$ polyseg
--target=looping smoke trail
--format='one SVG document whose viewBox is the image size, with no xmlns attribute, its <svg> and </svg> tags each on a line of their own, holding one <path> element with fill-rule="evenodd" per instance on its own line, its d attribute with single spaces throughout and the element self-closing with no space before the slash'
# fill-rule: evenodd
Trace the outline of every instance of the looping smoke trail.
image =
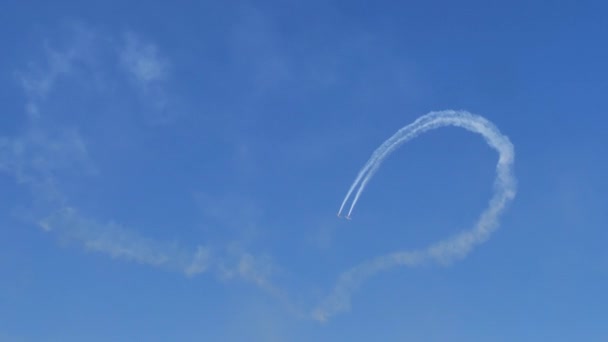
<svg viewBox="0 0 608 342">
<path fill-rule="evenodd" d="M 348 309 L 352 293 L 364 279 L 376 273 L 399 265 L 416 266 L 433 261 L 445 265 L 464 257 L 477 245 L 485 241 L 498 226 L 498 218 L 516 194 L 516 182 L 511 170 L 514 159 L 514 148 L 508 137 L 502 134 L 491 122 L 480 116 L 464 111 L 446 110 L 428 113 L 410 124 L 402 128 L 375 150 L 371 157 L 359 172 L 342 203 L 338 214 L 340 215 L 354 191 L 358 187 L 347 216 L 350 216 L 361 194 L 384 160 L 401 145 L 425 132 L 439 127 L 450 126 L 460 127 L 483 136 L 489 146 L 496 150 L 499 155 L 494 186 L 494 193 L 487 208 L 483 211 L 473 228 L 441 241 L 421 250 L 397 252 L 378 257 L 354 267 L 340 276 L 332 293 L 313 313 L 313 318 L 323 321 L 338 312 Z"/>
</svg>

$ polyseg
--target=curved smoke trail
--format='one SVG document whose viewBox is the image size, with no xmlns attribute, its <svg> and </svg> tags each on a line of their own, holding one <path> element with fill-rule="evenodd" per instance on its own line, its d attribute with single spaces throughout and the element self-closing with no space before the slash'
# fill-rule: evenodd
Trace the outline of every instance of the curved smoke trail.
<svg viewBox="0 0 608 342">
<path fill-rule="evenodd" d="M 357 176 L 343 201 L 338 214 L 340 214 L 354 190 L 358 187 L 347 216 L 350 216 L 361 194 L 384 160 L 396 149 L 404 143 L 432 129 L 447 126 L 460 127 L 483 136 L 489 146 L 498 152 L 499 158 L 496 168 L 496 177 L 494 185 L 494 193 L 487 208 L 483 211 L 473 228 L 441 241 L 421 250 L 397 252 L 378 257 L 354 267 L 340 276 L 332 294 L 312 313 L 315 319 L 323 321 L 340 311 L 346 310 L 350 305 L 350 298 L 352 293 L 364 279 L 380 271 L 401 265 L 414 266 L 433 261 L 443 264 L 448 264 L 453 261 L 465 257 L 475 245 L 483 243 L 498 226 L 498 219 L 508 203 L 516 196 L 516 182 L 511 170 L 514 159 L 514 148 L 508 137 L 502 134 L 491 122 L 480 116 L 464 111 L 447 110 L 428 113 L 401 129 L 377 148 Z"/>
</svg>

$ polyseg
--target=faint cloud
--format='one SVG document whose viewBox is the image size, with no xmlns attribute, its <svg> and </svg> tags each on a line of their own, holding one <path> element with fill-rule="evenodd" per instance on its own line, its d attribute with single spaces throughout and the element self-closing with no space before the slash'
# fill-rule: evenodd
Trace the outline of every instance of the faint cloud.
<svg viewBox="0 0 608 342">
<path fill-rule="evenodd" d="M 86 70 L 92 74 L 96 73 L 97 62 L 96 50 L 101 41 L 96 32 L 85 26 L 77 24 L 70 26 L 67 36 L 67 47 L 60 48 L 57 44 L 53 44 L 46 39 L 43 48 L 43 59 L 37 62 L 33 60 L 28 61 L 24 70 L 17 71 L 13 74 L 22 87 L 27 98 L 26 112 L 32 120 L 40 117 L 39 107 L 47 98 L 62 77 L 73 76 L 79 71 Z M 95 84 L 99 82 L 97 76 L 89 77 L 89 84 Z"/>
<path fill-rule="evenodd" d="M 193 258 L 192 262 L 185 269 L 185 274 L 189 276 L 193 276 L 206 271 L 209 267 L 211 255 L 210 249 L 200 246 L 198 246 Z"/>
<path fill-rule="evenodd" d="M 252 255 L 239 249 L 232 247 L 229 251 L 230 258 L 236 259 L 237 260 L 224 260 L 220 266 L 221 277 L 228 279 L 236 277 L 240 277 L 254 283 L 260 287 L 265 288 L 269 288 L 270 286 L 268 279 L 272 272 L 274 267 L 268 257 L 255 257 Z"/>
<path fill-rule="evenodd" d="M 149 123 L 154 124 L 166 124 L 172 122 L 179 115 L 167 90 L 167 83 L 169 79 L 171 66 L 169 61 L 159 52 L 159 48 L 153 43 L 145 41 L 134 33 L 131 32 L 126 34 L 122 45 L 119 49 L 119 53 L 121 64 L 138 91 L 142 102 L 148 107 L 145 116 Z"/>
<path fill-rule="evenodd" d="M 57 51 L 47 45 L 45 49 L 47 60 L 47 66 L 39 66 L 30 62 L 28 66 L 28 71 L 23 73 L 17 73 L 16 75 L 20 82 L 28 97 L 34 99 L 41 99 L 45 98 L 55 83 L 58 77 L 71 71 L 73 62 L 76 54 L 74 50 L 66 51 Z"/>
<path fill-rule="evenodd" d="M 42 106 L 52 92 L 60 90 L 61 80 L 78 81 L 78 88 L 93 89 L 106 95 L 124 87 L 133 91 L 137 96 L 130 96 L 138 101 L 142 108 L 140 112 L 147 123 L 160 124 L 171 122 L 179 115 L 178 111 L 181 107 L 170 87 L 171 63 L 155 43 L 149 42 L 132 32 L 125 33 L 120 39 L 112 35 L 96 31 L 85 25 L 80 24 L 70 26 L 62 39 L 45 40 L 42 58 L 28 61 L 26 67 L 14 73 L 15 78 L 22 87 L 27 98 L 26 113 L 33 119 L 39 118 Z"/>
<path fill-rule="evenodd" d="M 190 276 L 204 272 L 208 267 L 210 256 L 210 249 L 198 245 L 195 252 L 188 252 L 175 244 L 159 242 L 139 235 L 133 231 L 113 222 L 101 223 L 83 216 L 74 207 L 64 207 L 38 222 L 39 226 L 45 231 L 54 232 L 67 241 L 77 241 L 87 250 L 104 254 L 116 259 L 120 259 L 180 272 Z"/>
<path fill-rule="evenodd" d="M 253 284 L 271 296 L 278 300 L 293 314 L 301 317 L 305 317 L 305 313 L 295 306 L 287 294 L 274 284 L 271 280 L 279 270 L 268 256 L 257 256 L 244 250 L 237 244 L 233 244 L 228 248 L 227 253 L 224 257 L 218 264 L 220 277 L 227 280 L 237 278 Z"/>
<path fill-rule="evenodd" d="M 143 42 L 139 37 L 132 33 L 128 33 L 125 37 L 124 44 L 121 49 L 120 54 L 120 58 L 123 65 L 127 72 L 143 87 L 148 87 L 151 83 L 164 81 L 168 76 L 169 63 L 165 58 L 161 57 L 157 47 L 151 43 Z"/>
<path fill-rule="evenodd" d="M 31 126 L 22 136 L 11 138 L 0 138 L 0 170 L 13 175 L 18 183 L 27 185 L 36 200 L 51 203 L 64 203 L 65 199 L 58 186 L 64 175 L 92 175 L 98 172 L 88 153 L 86 144 L 76 129 L 53 129 L 49 127 L 43 129 L 37 126 Z"/>
<path fill-rule="evenodd" d="M 25 72 L 16 72 L 15 75 L 23 89 L 28 100 L 26 104 L 26 112 L 31 119 L 35 119 L 39 118 L 39 103 L 46 98 L 60 76 L 67 74 L 72 70 L 72 65 L 76 56 L 76 50 L 62 51 L 58 51 L 54 49 L 47 44 L 45 47 L 46 61 L 46 65 L 43 66 L 30 62 Z"/>
<path fill-rule="evenodd" d="M 263 213 L 259 206 L 252 200 L 245 196 L 233 194 L 215 196 L 203 193 L 197 193 L 195 197 L 199 205 L 204 220 L 207 224 L 205 231 L 206 235 L 220 235 L 218 245 L 227 247 L 222 248 L 223 252 L 216 259 L 219 276 L 223 279 L 241 279 L 255 285 L 269 294 L 279 299 L 287 306 L 291 305 L 282 291 L 274 285 L 273 278 L 279 270 L 277 266 L 269 256 L 248 251 L 248 247 L 259 233 L 259 223 Z"/>
</svg>

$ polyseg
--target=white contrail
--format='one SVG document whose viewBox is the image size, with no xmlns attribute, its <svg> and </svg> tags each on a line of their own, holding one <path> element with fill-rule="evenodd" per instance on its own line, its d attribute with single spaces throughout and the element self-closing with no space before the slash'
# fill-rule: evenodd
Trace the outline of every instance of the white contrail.
<svg viewBox="0 0 608 342">
<path fill-rule="evenodd" d="M 381 154 L 381 153 L 385 148 L 391 142 L 393 137 L 392 137 L 384 143 L 372 154 L 372 156 L 364 166 L 359 172 L 355 180 L 349 189 L 346 195 L 343 200 L 338 212 L 338 216 L 340 216 L 348 200 L 351 196 L 353 192 L 356 187 L 366 174 L 369 169 L 373 163 Z M 349 214 L 350 216 L 350 211 Z"/>
<path fill-rule="evenodd" d="M 338 215 L 340 215 L 353 192 L 357 186 L 366 175 L 369 174 L 370 169 L 376 162 L 380 158 L 385 158 L 382 156 L 386 155 L 388 149 L 392 146 L 396 144 L 400 144 L 399 141 L 402 135 L 398 134 L 410 126 L 407 126 L 398 131 L 398 133 L 394 135 L 385 141 L 380 147 L 375 150 L 370 158 L 362 168 L 359 172 L 355 180 L 349 189 L 345 196 L 338 212 Z M 426 115 L 415 121 L 422 125 L 422 123 L 429 120 Z M 352 204 L 347 216 L 349 216 L 352 212 L 353 207 Z M 357 194 L 357 200 L 359 196 L 361 191 L 361 190 Z"/>
<path fill-rule="evenodd" d="M 496 168 L 495 190 L 487 209 L 483 211 L 473 228 L 421 250 L 397 252 L 379 257 L 356 266 L 340 276 L 332 294 L 312 313 L 315 319 L 323 321 L 332 315 L 349 307 L 351 294 L 364 279 L 380 271 L 400 265 L 415 266 L 432 261 L 444 264 L 448 264 L 467 255 L 474 246 L 485 241 L 498 225 L 498 219 L 508 203 L 516 196 L 516 182 L 511 170 L 514 159 L 514 149 L 508 137 L 503 135 L 493 124 L 484 118 L 465 111 L 446 110 L 428 113 L 400 130 L 387 140 L 378 148 L 360 171 L 343 202 L 339 214 L 357 186 L 359 186 L 347 215 L 350 216 L 362 192 L 382 163 L 394 150 L 404 143 L 427 131 L 444 126 L 454 126 L 463 128 L 483 136 L 487 143 L 498 152 L 499 158 Z"/>
</svg>

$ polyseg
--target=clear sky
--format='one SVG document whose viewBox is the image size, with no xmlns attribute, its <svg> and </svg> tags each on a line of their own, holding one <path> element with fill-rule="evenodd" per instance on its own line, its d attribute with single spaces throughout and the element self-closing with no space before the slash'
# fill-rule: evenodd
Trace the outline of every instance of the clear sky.
<svg viewBox="0 0 608 342">
<path fill-rule="evenodd" d="M 5 0 L 0 13 L 0 237 L 0 341 L 608 341 L 608 250 L 607 115 L 603 112 L 608 86 L 607 6 L 601 2 L 375 1 L 204 1 L 151 3 Z M 517 195 L 500 217 L 500 228 L 463 258 L 451 262 L 392 267 L 347 284 L 343 294 L 334 291 L 351 269 L 388 253 L 423 249 L 473 227 L 492 196 L 498 154 L 479 135 L 454 127 L 435 129 L 401 147 L 387 160 L 366 189 L 350 221 L 335 216 L 343 197 L 371 153 L 397 130 L 432 110 L 466 110 L 491 120 L 514 144 Z M 323 322 L 313 313 L 327 307 L 335 309 Z"/>
</svg>

